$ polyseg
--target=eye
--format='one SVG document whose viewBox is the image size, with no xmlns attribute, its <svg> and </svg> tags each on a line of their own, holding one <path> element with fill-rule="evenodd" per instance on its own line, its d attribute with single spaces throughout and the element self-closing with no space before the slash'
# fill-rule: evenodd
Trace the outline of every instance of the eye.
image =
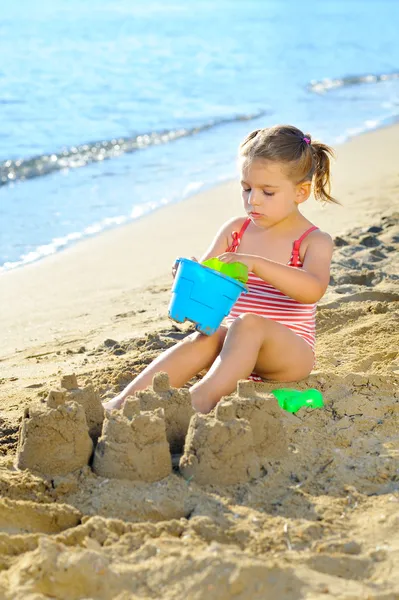
<svg viewBox="0 0 399 600">
<path fill-rule="evenodd" d="M 264 195 L 269 197 L 274 196 L 274 193 L 263 191 Z M 251 188 L 245 189 L 246 188 L 242 188 L 242 192 L 247 193 L 251 191 Z"/>
</svg>

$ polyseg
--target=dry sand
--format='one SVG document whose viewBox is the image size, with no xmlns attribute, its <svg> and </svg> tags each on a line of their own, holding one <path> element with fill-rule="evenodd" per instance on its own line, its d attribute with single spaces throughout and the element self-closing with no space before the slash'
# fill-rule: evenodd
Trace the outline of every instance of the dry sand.
<svg viewBox="0 0 399 600">
<path fill-rule="evenodd" d="M 398 125 L 357 138 L 339 148 L 333 191 L 345 206 L 322 209 L 309 202 L 306 215 L 336 237 L 331 284 L 317 311 L 317 369 L 295 388 L 317 387 L 324 394 L 324 410 L 303 409 L 294 415 L 281 411 L 270 393 L 278 384 L 244 382 L 208 416 L 193 415 L 186 390 L 171 390 L 163 375 L 103 423 L 100 400 L 113 395 L 158 354 L 189 333 L 190 325 L 173 325 L 166 317 L 171 281 L 168 271 L 174 255 L 201 254 L 221 221 L 239 211 L 236 183 L 229 183 L 117 231 L 112 231 L 32 266 L 1 276 L 0 479 L 0 598 L 16 600 L 73 599 L 136 600 L 159 598 L 205 600 L 317 599 L 321 598 L 393 600 L 399 598 L 399 373 L 398 280 L 399 218 L 395 211 L 399 189 L 397 159 Z M 141 258 L 147 252 L 152 262 L 148 268 L 139 267 Z M 149 240 L 153 226 L 158 234 Z"/>
</svg>

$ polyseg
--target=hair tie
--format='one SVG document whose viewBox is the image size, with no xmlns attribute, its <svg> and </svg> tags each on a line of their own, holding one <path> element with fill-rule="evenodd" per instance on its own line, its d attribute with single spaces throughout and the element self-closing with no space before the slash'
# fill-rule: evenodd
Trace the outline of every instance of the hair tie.
<svg viewBox="0 0 399 600">
<path fill-rule="evenodd" d="M 303 137 L 303 141 L 305 141 L 307 145 L 310 145 L 311 142 L 309 138 L 307 137 Z"/>
</svg>

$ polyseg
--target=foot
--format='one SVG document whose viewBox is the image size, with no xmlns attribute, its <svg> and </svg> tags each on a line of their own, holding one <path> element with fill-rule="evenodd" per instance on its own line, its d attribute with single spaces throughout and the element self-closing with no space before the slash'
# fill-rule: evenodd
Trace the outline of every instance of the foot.
<svg viewBox="0 0 399 600">
<path fill-rule="evenodd" d="M 195 390 L 190 390 L 191 402 L 192 407 L 195 411 L 200 413 L 205 414 L 209 413 L 214 407 L 218 403 L 207 398 L 205 398 L 199 391 Z"/>
<path fill-rule="evenodd" d="M 119 409 L 123 406 L 125 399 L 125 397 L 120 394 L 108 401 L 103 403 L 103 407 L 106 412 L 110 412 L 110 411 L 115 409 Z"/>
</svg>

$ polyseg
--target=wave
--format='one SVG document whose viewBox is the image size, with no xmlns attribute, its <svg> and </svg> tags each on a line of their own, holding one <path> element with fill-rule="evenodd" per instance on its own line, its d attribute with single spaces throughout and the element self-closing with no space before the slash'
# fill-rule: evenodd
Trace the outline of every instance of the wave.
<svg viewBox="0 0 399 600">
<path fill-rule="evenodd" d="M 6 262 L 0 266 L 0 275 L 5 272 L 13 269 L 36 261 L 40 259 L 53 254 L 75 242 L 99 233 L 111 227 L 121 225 L 127 222 L 141 217 L 170 202 L 166 197 L 157 202 L 150 202 L 141 206 L 135 206 L 129 215 L 122 215 L 114 217 L 110 217 L 94 223 L 86 227 L 81 231 L 76 231 L 68 234 L 62 237 L 53 238 L 49 243 L 38 246 L 26 254 L 23 254 L 18 260 Z"/>
<path fill-rule="evenodd" d="M 269 113 L 263 110 L 252 114 L 237 115 L 233 117 L 216 119 L 195 127 L 161 131 L 141 134 L 133 137 L 124 137 L 88 143 L 64 149 L 60 152 L 40 155 L 25 159 L 13 160 L 7 160 L 0 162 L 0 186 L 6 185 L 12 182 L 25 180 L 46 175 L 59 170 L 82 167 L 88 164 L 116 157 L 126 153 L 131 153 L 150 146 L 168 143 L 178 139 L 195 135 L 202 132 L 222 125 L 240 121 L 253 120 Z"/>
<path fill-rule="evenodd" d="M 326 79 L 319 81 L 312 80 L 308 86 L 309 90 L 315 93 L 322 94 L 338 88 L 346 87 L 368 83 L 376 83 L 399 79 L 399 72 L 391 72 L 393 73 L 381 74 L 355 75 L 334 79 Z"/>
<path fill-rule="evenodd" d="M 147 202 L 143 204 L 133 206 L 129 214 L 123 214 L 113 217 L 108 217 L 84 227 L 81 231 L 75 231 L 60 237 L 53 238 L 49 243 L 40 245 L 13 261 L 8 261 L 0 265 L 0 275 L 5 272 L 28 264 L 55 253 L 71 245 L 71 244 L 102 232 L 109 229 L 129 222 L 140 218 L 164 206 L 179 201 L 176 197 L 170 196 Z M 208 185 L 206 181 L 200 180 L 195 180 L 187 184 L 181 193 L 180 199 L 184 199 L 198 192 Z M 222 175 L 218 177 L 218 181 L 227 181 L 230 175 Z"/>
</svg>

